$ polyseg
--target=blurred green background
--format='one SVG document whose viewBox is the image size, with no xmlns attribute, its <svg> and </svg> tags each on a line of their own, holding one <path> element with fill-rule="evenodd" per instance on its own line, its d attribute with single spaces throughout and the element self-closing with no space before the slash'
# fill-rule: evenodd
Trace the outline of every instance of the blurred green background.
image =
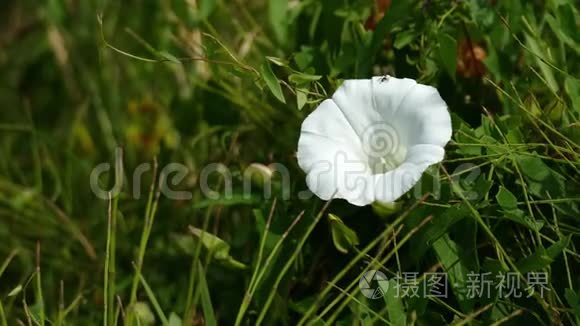
<svg viewBox="0 0 580 326">
<path fill-rule="evenodd" d="M 131 325 L 330 324 L 353 325 L 530 324 L 537 325 L 580 324 L 578 229 L 580 190 L 580 107 L 578 5 L 572 0 L 529 1 L 263 0 L 86 0 L 3 0 L 0 9 L 0 325 Z M 424 193 L 404 196 L 394 207 L 355 207 L 339 200 L 327 206 L 315 197 L 300 198 L 307 185 L 294 157 L 302 119 L 345 80 L 386 74 L 413 79 L 437 87 L 452 113 L 454 135 L 444 162 L 423 175 Z M 388 291 L 381 300 L 367 300 L 356 285 L 362 273 L 369 268 L 381 270 L 389 277 L 406 272 L 448 272 L 450 291 L 446 299 L 399 297 Z M 465 294 L 469 272 L 498 274 L 512 272 L 524 279 L 529 271 L 549 274 L 547 295 L 505 299 L 495 291 L 488 298 L 468 298 Z M 110 200 L 99 199 L 90 189 L 91 171 L 101 163 L 119 164 L 115 149 L 121 148 L 127 180 L 121 193 Z M 273 163 L 284 163 L 291 176 L 290 200 L 283 199 L 281 177 L 273 173 L 273 198 L 263 198 L 260 178 L 254 179 L 253 196 L 243 197 L 243 173 L 249 166 L 269 172 Z M 232 171 L 233 196 L 210 199 L 200 191 L 200 173 L 209 163 L 222 163 Z M 186 176 L 171 188 L 192 193 L 190 200 L 173 200 L 155 195 L 160 169 L 177 162 L 189 168 Z M 138 188 L 132 187 L 133 173 L 140 164 L 155 161 L 159 169 L 146 171 Z M 112 169 L 98 180 L 105 190 L 116 182 Z M 214 189 L 223 189 L 223 180 L 214 173 L 207 183 Z M 441 184 L 439 194 L 426 193 L 435 182 Z M 466 189 L 476 194 L 466 199 Z"/>
</svg>

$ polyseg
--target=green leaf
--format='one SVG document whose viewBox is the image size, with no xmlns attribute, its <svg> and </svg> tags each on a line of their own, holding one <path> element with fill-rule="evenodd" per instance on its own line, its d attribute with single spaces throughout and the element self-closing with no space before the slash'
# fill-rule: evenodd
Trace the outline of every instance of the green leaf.
<svg viewBox="0 0 580 326">
<path fill-rule="evenodd" d="M 297 102 L 297 106 L 298 110 L 302 110 L 307 101 L 307 95 L 308 89 L 301 88 L 297 88 L 296 91 Z"/>
<path fill-rule="evenodd" d="M 30 306 L 28 310 L 27 315 L 29 315 L 34 322 L 34 325 L 46 325 L 47 320 L 45 316 L 43 304 L 42 302 L 37 302 Z"/>
<path fill-rule="evenodd" d="M 580 318 L 580 297 L 574 290 L 567 288 L 564 295 L 568 303 L 573 310 L 575 315 L 579 318 Z"/>
<path fill-rule="evenodd" d="M 510 268 L 506 267 L 504 262 L 488 257 L 484 257 L 481 269 L 482 271 L 496 273 L 504 272 L 508 272 Z"/>
<path fill-rule="evenodd" d="M 416 237 L 417 244 L 413 246 L 414 251 L 414 255 L 422 256 L 424 253 L 433 242 L 445 235 L 451 227 L 468 216 L 470 216 L 470 212 L 468 207 L 465 203 L 460 203 L 445 209 L 443 212 L 436 214 L 437 218 L 435 218 L 418 233 Z"/>
<path fill-rule="evenodd" d="M 10 297 L 15 296 L 21 292 L 23 288 L 22 285 L 19 284 L 13 289 L 9 292 L 7 296 Z"/>
<path fill-rule="evenodd" d="M 200 240 L 202 245 L 212 254 L 215 259 L 232 267 L 241 269 L 245 269 L 246 265 L 238 261 L 231 257 L 229 253 L 230 249 L 230 245 L 218 237 L 209 233 L 203 231 L 203 230 L 190 226 L 189 228 L 190 232 Z"/>
<path fill-rule="evenodd" d="M 561 22 L 559 22 L 550 14 L 546 15 L 546 20 L 548 24 L 554 33 L 561 41 L 569 46 L 578 53 L 580 53 L 580 47 L 577 41 L 570 35 L 565 32 L 565 30 L 561 24 Z"/>
<path fill-rule="evenodd" d="M 165 51 L 158 51 L 157 54 L 162 58 L 160 59 L 164 60 L 177 64 L 181 64 L 181 63 L 178 58 L 177 58 L 173 55 Z"/>
<path fill-rule="evenodd" d="M 444 33 L 438 35 L 439 48 L 438 49 L 439 56 L 442 62 L 444 67 L 449 75 L 455 79 L 457 60 L 457 43 L 455 39 L 449 35 Z"/>
<path fill-rule="evenodd" d="M 217 326 L 217 322 L 215 316 L 214 310 L 212 304 L 209 290 L 205 276 L 205 272 L 203 267 L 200 261 L 197 261 L 198 266 L 199 278 L 199 286 L 201 298 L 201 303 L 204 316 L 204 320 L 206 325 L 211 326 Z"/>
<path fill-rule="evenodd" d="M 303 73 L 294 73 L 289 76 L 288 80 L 292 83 L 298 85 L 302 85 L 300 86 L 306 85 L 312 82 L 312 81 L 316 81 L 323 77 L 319 75 L 314 75 Z"/>
<path fill-rule="evenodd" d="M 266 56 L 266 60 L 267 59 L 271 62 L 278 66 L 285 67 L 286 67 L 290 64 L 289 63 L 288 61 L 284 59 L 271 56 Z"/>
<path fill-rule="evenodd" d="M 151 325 L 155 323 L 155 316 L 148 304 L 145 302 L 136 302 L 133 307 L 133 310 L 137 318 L 139 323 L 142 325 Z"/>
<path fill-rule="evenodd" d="M 528 188 L 530 193 L 541 198 L 550 198 L 546 195 L 548 194 L 553 198 L 564 195 L 565 179 L 559 174 L 551 169 L 541 158 L 525 155 L 518 155 L 516 159 L 528 184 Z"/>
<path fill-rule="evenodd" d="M 358 55 L 357 62 L 358 68 L 356 74 L 358 77 L 367 76 L 375 60 L 373 60 L 375 56 L 381 49 L 385 39 L 394 27 L 400 22 L 409 17 L 408 14 L 413 3 L 412 1 L 393 1 L 389 9 L 377 25 L 372 35 L 372 38 L 369 45 Z"/>
<path fill-rule="evenodd" d="M 268 10 L 269 8 L 269 13 L 270 23 L 273 29 L 275 35 L 278 40 L 282 43 L 286 41 L 287 30 L 288 26 L 288 17 L 287 13 L 288 5 L 288 0 L 270 0 Z"/>
<path fill-rule="evenodd" d="M 300 70 L 304 71 L 305 70 L 309 67 L 314 59 L 314 49 L 310 47 L 304 46 L 302 46 L 301 51 L 295 54 L 294 57 L 294 61 Z"/>
<path fill-rule="evenodd" d="M 493 182 L 483 177 L 480 177 L 474 181 L 471 178 L 468 177 L 461 179 L 457 182 L 452 184 L 452 190 L 457 194 L 464 197 L 468 200 L 473 201 L 477 201 L 485 197 L 488 192 L 493 184 Z"/>
<path fill-rule="evenodd" d="M 139 275 L 139 279 L 148 297 L 150 302 L 155 310 L 156 313 L 160 320 L 162 325 L 167 325 L 168 323 L 166 316 L 161 308 L 153 290 L 151 288 L 143 276 L 144 275 Z M 149 305 L 146 305 L 146 308 L 149 309 Z M 138 318 L 139 321 L 142 318 Z M 136 313 L 139 314 L 139 312 Z"/>
<path fill-rule="evenodd" d="M 522 210 L 518 209 L 514 209 L 510 210 L 504 211 L 505 217 L 510 220 L 525 226 L 532 230 L 537 231 L 541 230 L 545 224 L 545 222 L 540 220 L 541 221 L 534 220 L 526 215 Z"/>
<path fill-rule="evenodd" d="M 580 81 L 577 79 L 570 76 L 566 78 L 565 84 L 565 88 L 567 93 L 570 98 L 572 105 L 572 109 L 576 111 L 576 112 L 580 112 Z"/>
<path fill-rule="evenodd" d="M 57 0 L 48 0 L 46 3 L 46 8 L 45 13 L 46 17 L 50 23 L 55 24 L 61 24 L 63 20 L 63 19 L 66 15 L 66 8 L 65 4 Z"/>
<path fill-rule="evenodd" d="M 266 220 L 261 210 L 259 209 L 253 209 L 252 211 L 256 221 L 255 226 L 256 224 L 256 230 L 258 234 L 263 234 L 264 231 L 265 233 L 266 225 Z"/>
<path fill-rule="evenodd" d="M 398 202 L 386 203 L 376 201 L 372 203 L 372 208 L 374 213 L 383 218 L 385 218 L 399 211 L 402 205 Z"/>
<path fill-rule="evenodd" d="M 525 33 L 526 44 L 533 54 L 532 57 L 540 69 L 543 76 L 543 81 L 546 83 L 544 84 L 556 94 L 559 90 L 559 86 L 554 75 L 552 67 L 546 63 L 551 61 L 547 55 L 546 55 L 548 47 L 543 43 L 541 39 L 537 39 L 527 33 Z"/>
<path fill-rule="evenodd" d="M 396 37 L 393 45 L 395 49 L 400 49 L 411 43 L 416 37 L 417 36 L 415 31 L 411 30 L 405 30 L 399 33 L 398 33 Z"/>
<path fill-rule="evenodd" d="M 580 42 L 580 37 L 578 33 L 578 26 L 575 15 L 573 7 L 571 3 L 567 3 L 558 7 L 557 12 L 557 18 L 562 31 L 564 33 L 568 36 L 575 42 Z"/>
<path fill-rule="evenodd" d="M 270 186 L 272 178 L 273 171 L 268 166 L 258 163 L 252 163 L 246 167 L 244 171 L 243 177 L 250 179 L 251 183 L 263 189 Z"/>
<path fill-rule="evenodd" d="M 346 226 L 339 217 L 333 214 L 328 214 L 328 218 L 330 223 L 332 239 L 335 246 L 337 250 L 343 253 L 347 253 L 349 249 L 359 244 L 358 237 L 354 231 Z"/>
<path fill-rule="evenodd" d="M 314 296 L 309 296 L 307 297 L 297 301 L 293 301 L 293 298 L 289 298 L 289 308 L 294 311 L 302 315 L 304 315 L 312 306 L 316 301 L 316 297 Z"/>
<path fill-rule="evenodd" d="M 279 81 L 273 72 L 271 67 L 267 61 L 261 66 L 261 74 L 267 86 L 272 93 L 277 99 L 283 103 L 285 103 L 285 100 L 280 83 Z"/>
<path fill-rule="evenodd" d="M 378 285 L 381 287 L 384 294 L 385 303 L 387 308 L 388 318 L 391 324 L 389 325 L 400 326 L 406 326 L 406 314 L 402 299 L 397 288 L 397 280 L 392 279 L 387 282 L 378 282 Z"/>
<path fill-rule="evenodd" d="M 539 247 L 536 252 L 535 252 L 529 256 L 524 258 L 517 262 L 518 269 L 522 274 L 543 269 L 550 265 L 562 252 L 568 245 L 570 241 L 571 237 L 569 234 L 568 236 L 560 240 L 552 245 L 546 249 Z"/>
<path fill-rule="evenodd" d="M 199 19 L 204 20 L 208 18 L 213 12 L 215 9 L 217 4 L 216 0 L 201 0 L 199 7 Z"/>
<path fill-rule="evenodd" d="M 448 235 L 445 235 L 433 243 L 433 248 L 448 275 L 451 286 L 460 304 L 465 311 L 469 311 L 472 307 L 472 301 L 468 300 L 464 291 L 467 287 L 467 275 L 468 271 L 460 259 L 459 254 L 459 248 L 457 244 L 450 239 Z"/>
<path fill-rule="evenodd" d="M 451 129 L 455 130 L 455 138 L 458 143 L 480 143 L 473 138 L 478 138 L 475 134 L 473 129 L 459 116 L 455 113 L 451 113 L 453 128 Z M 457 150 L 458 153 L 466 156 L 477 156 L 482 155 L 482 146 L 479 146 L 476 144 L 467 146 L 463 145 L 459 146 Z"/>
<path fill-rule="evenodd" d="M 550 178 L 551 172 L 550 168 L 539 158 L 535 157 L 523 156 L 519 156 L 518 162 L 521 168 L 524 175 L 532 180 L 537 181 L 543 181 Z"/>
<path fill-rule="evenodd" d="M 168 324 L 168 326 L 182 326 L 183 324 L 182 319 L 176 314 L 172 312 L 169 317 Z"/>
<path fill-rule="evenodd" d="M 508 210 L 517 209 L 517 199 L 509 190 L 502 186 L 500 186 L 500 190 L 498 192 L 496 196 L 496 199 L 499 204 L 503 209 Z"/>
<path fill-rule="evenodd" d="M 490 27 L 494 22 L 496 15 L 493 10 L 493 7 L 488 5 L 485 1 L 475 0 L 471 0 L 467 2 L 469 3 L 468 7 L 475 23 L 483 27 Z"/>
</svg>

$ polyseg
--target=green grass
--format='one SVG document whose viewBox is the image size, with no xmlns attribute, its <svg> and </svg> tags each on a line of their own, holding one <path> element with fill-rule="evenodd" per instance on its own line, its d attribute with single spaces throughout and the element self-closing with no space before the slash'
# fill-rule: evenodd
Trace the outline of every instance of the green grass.
<svg viewBox="0 0 580 326">
<path fill-rule="evenodd" d="M 0 264 L 0 325 L 252 325 L 256 324 L 423 325 L 580 325 L 579 228 L 580 176 L 580 66 L 579 11 L 573 0 L 530 1 L 394 1 L 382 17 L 373 0 L 290 0 L 222 1 L 217 0 L 45 1 L 21 0 L 0 3 Z M 305 176 L 296 163 L 295 153 L 302 119 L 346 79 L 388 74 L 436 86 L 451 110 L 454 132 L 443 162 L 425 172 L 418 186 L 392 206 L 355 207 L 339 199 L 325 203 L 315 197 L 304 198 Z M 383 272 L 392 287 L 401 273 L 416 272 L 419 283 L 432 272 L 448 273 L 448 297 L 400 297 L 388 286 L 379 300 L 365 298 L 358 285 L 362 275 L 371 269 Z M 529 272 L 547 273 L 546 293 L 504 298 L 494 289 L 487 298 L 470 297 L 467 292 L 471 272 L 496 276 L 511 273 L 524 287 L 530 285 Z M 244 171 L 252 164 L 283 163 L 290 177 L 290 199 L 285 197 L 282 174 L 253 176 L 251 196 L 244 196 Z M 126 178 L 122 191 L 100 198 L 90 190 L 91 171 L 103 162 L 112 168 L 98 180 L 105 190 L 121 180 L 112 170 L 122 164 Z M 171 163 L 186 165 L 188 172 L 171 190 L 191 192 L 191 198 L 171 200 L 158 181 L 174 180 L 167 170 Z M 204 179 L 204 168 L 213 163 L 220 163 L 231 171 L 231 190 L 223 174 L 213 173 Z M 263 197 L 264 177 L 272 182 L 272 197 Z M 220 196 L 208 198 L 202 190 L 204 182 Z M 134 174 L 144 162 L 151 165 L 135 178 Z"/>
</svg>

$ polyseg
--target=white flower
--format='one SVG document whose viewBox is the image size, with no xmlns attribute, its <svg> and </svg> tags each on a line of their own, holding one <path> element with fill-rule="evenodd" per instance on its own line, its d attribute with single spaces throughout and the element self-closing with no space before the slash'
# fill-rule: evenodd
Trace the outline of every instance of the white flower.
<svg viewBox="0 0 580 326">
<path fill-rule="evenodd" d="M 446 105 L 435 88 L 417 83 L 413 80 L 385 76 L 358 80 L 346 80 L 330 99 L 326 100 L 303 121 L 297 154 L 299 166 L 307 173 L 307 185 L 312 192 L 322 199 L 342 198 L 355 205 L 362 206 L 376 201 L 393 202 L 414 186 L 428 167 L 444 159 L 444 147 L 450 139 L 452 131 L 450 116 Z"/>
</svg>

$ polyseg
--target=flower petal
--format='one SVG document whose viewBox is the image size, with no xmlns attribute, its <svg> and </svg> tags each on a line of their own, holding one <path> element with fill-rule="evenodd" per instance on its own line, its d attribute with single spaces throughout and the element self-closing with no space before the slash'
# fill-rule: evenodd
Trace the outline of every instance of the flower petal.
<svg viewBox="0 0 580 326">
<path fill-rule="evenodd" d="M 391 123 L 393 121 L 394 115 L 404 99 L 411 90 L 416 84 L 416 80 L 405 78 L 400 79 L 388 76 L 389 77 L 384 76 L 380 77 L 372 77 L 373 93 L 373 100 L 378 111 L 379 110 L 384 119 L 387 123 Z"/>
<path fill-rule="evenodd" d="M 359 154 L 347 150 L 339 143 L 320 135 L 307 132 L 303 132 L 300 137 L 298 151 L 298 160 L 301 167 L 307 174 L 306 180 L 309 190 L 325 201 L 333 198 L 343 198 L 353 204 L 361 206 L 373 202 L 374 181 L 367 163 Z"/>
<path fill-rule="evenodd" d="M 361 140 L 369 127 L 384 122 L 384 118 L 374 104 L 372 95 L 373 89 L 372 85 L 373 81 L 370 79 L 359 79 L 355 80 L 345 80 L 333 95 L 332 98 L 342 112 L 352 128 Z"/>
<path fill-rule="evenodd" d="M 403 100 L 395 113 L 395 120 L 402 130 L 406 130 L 408 137 L 408 144 L 430 144 L 437 145 L 444 147 L 451 137 L 452 131 L 451 121 L 447 106 L 436 89 L 430 86 L 419 84 L 412 87 Z"/>
<path fill-rule="evenodd" d="M 412 146 L 408 149 L 406 157 L 405 162 L 427 167 L 434 164 L 438 163 L 442 161 L 445 153 L 443 148 L 439 146 L 435 145 L 427 144 L 418 144 Z"/>
<path fill-rule="evenodd" d="M 399 198 L 413 187 L 420 178 L 425 169 L 421 166 L 410 163 L 404 163 L 395 169 L 383 174 L 375 175 L 375 200 L 382 202 L 393 202 Z"/>
<path fill-rule="evenodd" d="M 340 143 L 345 146 L 350 150 L 356 151 L 361 149 L 360 141 L 356 134 L 342 112 L 335 103 L 330 98 L 324 101 L 303 121 L 301 131 L 303 133 L 305 132 L 319 135 Z"/>
<path fill-rule="evenodd" d="M 407 153 L 404 163 L 395 169 L 386 173 L 379 175 L 375 175 L 375 200 L 383 202 L 392 202 L 396 200 L 412 188 L 420 179 L 424 171 L 430 166 L 443 160 L 444 156 L 444 149 L 440 146 L 428 144 L 418 144 L 410 147 Z"/>
<path fill-rule="evenodd" d="M 373 183 L 368 164 L 367 157 L 362 150 L 362 146 L 358 137 L 341 111 L 332 100 L 326 100 L 306 118 L 302 125 L 302 131 L 299 139 L 297 155 L 299 165 L 307 174 L 306 180 L 309 189 L 323 200 L 329 200 L 334 194 L 334 198 L 343 198 L 356 205 L 367 205 L 373 197 L 367 193 L 373 190 Z"/>
</svg>

